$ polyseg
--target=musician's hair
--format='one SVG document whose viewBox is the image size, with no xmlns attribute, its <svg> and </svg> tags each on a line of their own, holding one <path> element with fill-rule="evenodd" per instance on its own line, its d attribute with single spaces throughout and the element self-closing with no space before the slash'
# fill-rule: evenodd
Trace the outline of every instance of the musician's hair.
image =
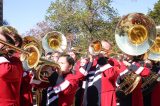
<svg viewBox="0 0 160 106">
<path fill-rule="evenodd" d="M 21 47 L 23 42 L 22 38 L 19 34 L 15 34 L 14 38 L 15 40 L 16 45 L 17 47 Z"/>
<path fill-rule="evenodd" d="M 70 65 L 74 66 L 75 62 L 74 60 L 70 55 L 66 54 L 63 54 L 59 57 L 66 57 L 66 59 L 69 64 Z"/>
</svg>

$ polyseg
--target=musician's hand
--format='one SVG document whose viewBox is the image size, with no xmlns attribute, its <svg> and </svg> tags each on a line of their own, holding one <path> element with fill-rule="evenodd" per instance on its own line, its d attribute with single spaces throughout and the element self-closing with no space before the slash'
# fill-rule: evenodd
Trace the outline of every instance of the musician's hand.
<svg viewBox="0 0 160 106">
<path fill-rule="evenodd" d="M 94 59 L 93 55 L 89 54 L 90 63 L 91 61 L 92 63 Z"/>
<path fill-rule="evenodd" d="M 30 81 L 30 84 L 34 85 L 38 85 L 42 82 L 39 80 L 35 79 L 35 77 L 33 75 Z"/>
<path fill-rule="evenodd" d="M 55 70 L 54 71 L 52 67 L 48 67 L 46 70 L 46 71 L 48 74 L 48 76 L 51 76 L 52 72 L 53 74 Z"/>
<path fill-rule="evenodd" d="M 160 74 L 160 69 L 158 72 L 159 76 Z"/>
<path fill-rule="evenodd" d="M 129 62 L 125 61 L 122 62 L 127 66 L 131 66 L 131 64 Z"/>
<path fill-rule="evenodd" d="M 157 74 L 158 74 L 159 77 L 157 79 L 158 82 L 160 82 L 160 69 Z"/>
</svg>

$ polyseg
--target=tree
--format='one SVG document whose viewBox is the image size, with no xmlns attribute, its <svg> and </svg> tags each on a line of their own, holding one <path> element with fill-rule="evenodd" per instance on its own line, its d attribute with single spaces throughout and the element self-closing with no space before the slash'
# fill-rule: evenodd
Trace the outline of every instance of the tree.
<svg viewBox="0 0 160 106">
<path fill-rule="evenodd" d="M 71 35 L 75 35 L 77 36 L 76 38 L 78 39 L 76 43 L 73 44 L 77 45 L 83 45 L 83 47 L 88 46 L 87 44 L 94 39 L 100 39 L 98 40 L 104 39 L 113 40 L 114 38 L 114 33 L 116 24 L 114 24 L 118 22 L 117 14 L 115 10 L 110 6 L 111 0 L 56 0 L 54 3 L 53 1 L 47 11 L 46 19 L 54 23 L 54 25 L 55 29 L 64 33 L 64 34 L 69 33 L 75 33 Z M 85 46 L 82 44 L 86 44 Z M 81 33 L 80 35 L 78 34 Z M 83 37 L 82 35 L 83 32 Z"/>
<path fill-rule="evenodd" d="M 41 38 L 44 37 L 45 34 L 51 31 L 53 31 L 54 27 L 53 27 L 52 23 L 51 23 L 47 21 L 44 21 L 37 23 L 35 28 L 33 28 L 26 32 L 25 35 L 27 35 L 34 36 L 39 39 L 43 39 Z"/>
<path fill-rule="evenodd" d="M 151 8 L 148 12 L 148 15 L 155 21 L 156 25 L 160 25 L 160 0 L 158 0 L 158 2 L 154 4 L 154 7 L 152 11 Z"/>
</svg>

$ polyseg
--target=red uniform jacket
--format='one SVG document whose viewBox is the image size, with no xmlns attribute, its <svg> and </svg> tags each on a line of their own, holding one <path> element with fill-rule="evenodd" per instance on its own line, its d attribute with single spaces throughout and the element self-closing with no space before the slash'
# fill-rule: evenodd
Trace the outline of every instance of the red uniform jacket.
<svg viewBox="0 0 160 106">
<path fill-rule="evenodd" d="M 78 79 L 76 78 L 75 77 L 73 74 L 68 74 L 65 79 L 64 84 L 66 80 L 67 82 L 68 80 L 69 84 L 66 88 L 67 89 L 65 89 L 59 93 L 58 106 L 71 106 L 73 103 L 74 97 L 78 88 Z"/>
<path fill-rule="evenodd" d="M 72 74 L 68 74 L 64 77 L 64 81 L 61 83 L 53 87 L 51 87 L 51 86 L 47 88 L 49 92 L 47 94 L 47 104 L 51 105 L 50 104 L 57 106 L 57 104 L 52 103 L 57 101 L 56 100 L 58 97 L 58 106 L 71 106 L 73 103 L 74 97 L 76 93 L 78 86 L 78 79 Z M 50 96 L 54 94 L 55 94 L 57 95 L 54 96 Z"/>
<path fill-rule="evenodd" d="M 101 106 L 116 106 L 116 93 L 115 95 L 116 90 L 115 92 L 116 87 L 115 82 L 117 78 L 118 74 L 119 73 L 115 70 L 119 70 L 115 67 L 111 67 L 113 68 L 110 68 L 106 70 L 103 72 L 101 82 L 102 80 L 101 87 Z"/>
<path fill-rule="evenodd" d="M 20 106 L 20 87 L 22 75 L 23 70 L 22 65 L 18 58 L 14 57 L 9 58 L 8 60 L 4 57 L 0 57 L 0 84 L 1 88 L 0 93 L 0 106 Z"/>
<path fill-rule="evenodd" d="M 91 72 L 93 73 L 95 71 L 95 73 L 94 74 L 92 77 L 94 76 L 94 77 L 91 82 L 90 80 L 88 83 L 88 87 L 84 89 L 87 89 L 87 93 L 84 95 L 84 99 L 86 102 L 82 103 L 85 105 L 83 106 L 88 105 L 89 105 L 93 106 L 91 105 L 110 106 L 116 106 L 116 100 L 115 87 L 116 89 L 115 82 L 116 80 L 118 75 L 117 70 L 118 70 L 117 67 L 112 66 L 109 64 L 107 64 L 103 66 L 98 69 L 96 69 L 96 70 L 92 68 L 91 69 L 88 73 L 89 75 L 90 73 Z M 83 75 L 83 77 L 87 75 L 87 73 L 83 68 L 80 68 L 79 72 L 81 72 L 76 74 L 76 75 L 80 77 L 80 76 L 82 77 Z M 95 70 L 94 71 L 93 71 L 92 70 Z"/>
<path fill-rule="evenodd" d="M 23 74 L 22 82 L 21 87 L 21 96 L 20 100 L 21 106 L 33 106 L 33 98 L 32 89 L 32 85 L 30 83 L 31 77 L 32 77 L 29 73 L 28 71 L 24 71 Z"/>
</svg>

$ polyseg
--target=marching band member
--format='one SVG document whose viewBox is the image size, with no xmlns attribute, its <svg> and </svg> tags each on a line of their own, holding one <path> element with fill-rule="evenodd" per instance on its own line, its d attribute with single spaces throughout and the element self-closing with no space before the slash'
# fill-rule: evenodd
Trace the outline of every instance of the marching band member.
<svg viewBox="0 0 160 106">
<path fill-rule="evenodd" d="M 110 65 L 118 67 L 120 67 L 120 62 L 116 59 L 109 56 L 111 52 L 111 48 L 112 50 L 111 45 L 107 40 L 102 40 L 101 42 L 103 51 L 101 52 L 107 59 L 108 57 L 108 63 L 109 61 Z"/>
<path fill-rule="evenodd" d="M 78 54 L 79 54 L 77 50 L 75 49 L 77 48 L 72 47 L 71 49 L 67 54 L 71 56 L 74 60 L 75 62 L 78 61 Z"/>
<path fill-rule="evenodd" d="M 140 80 L 139 84 L 136 87 L 132 92 L 132 93 L 129 94 L 123 97 L 122 96 L 119 98 L 120 104 L 120 106 L 143 106 L 143 97 L 142 93 L 141 88 L 142 81 Z M 146 67 L 144 66 L 143 57 L 145 55 L 140 55 L 138 56 L 133 56 L 132 62 L 127 64 L 127 65 L 130 64 L 127 69 L 125 69 L 122 71 L 121 72 L 125 74 L 127 74 L 128 71 L 134 71 L 134 73 L 139 75 L 143 77 L 145 77 L 149 75 L 150 74 L 150 70 Z M 121 73 L 119 74 L 123 76 L 119 76 L 122 77 L 124 76 Z M 125 63 L 127 63 L 126 61 Z M 138 96 L 138 100 L 137 98 Z M 123 72 L 124 71 L 126 72 Z"/>
<path fill-rule="evenodd" d="M 79 59 L 78 58 L 79 53 L 76 53 L 79 51 L 75 49 L 77 48 L 73 47 L 70 49 L 72 50 L 67 53 L 74 59 L 75 63 L 73 69 L 73 73 L 76 74 L 77 72 L 76 71 L 80 69 L 78 68 L 82 65 L 80 65 L 81 63 Z M 78 83 L 79 83 L 79 86 L 77 90 L 75 95 L 75 99 L 74 102 L 75 106 L 81 106 L 82 104 L 83 97 L 82 99 L 84 91 L 84 89 L 82 87 L 82 82 L 80 79 Z"/>
<path fill-rule="evenodd" d="M 86 69 L 86 71 L 85 69 L 81 67 L 79 71 L 85 75 L 87 75 L 85 71 L 88 73 L 88 77 L 86 83 L 87 83 L 85 89 L 83 105 L 86 106 L 116 106 L 116 102 L 115 87 L 116 89 L 115 83 L 114 83 L 118 75 L 117 74 L 117 68 L 113 66 L 111 66 L 105 58 L 104 56 L 99 54 L 96 58 L 98 57 L 96 68 L 93 68 L 93 66 L 91 66 L 90 70 Z M 93 60 L 95 57 L 92 59 Z"/>
<path fill-rule="evenodd" d="M 0 91 L 0 106 L 20 106 L 20 87 L 22 76 L 23 70 L 21 61 L 17 57 L 12 55 L 13 53 L 14 52 L 9 50 L 11 49 L 7 48 L 6 47 L 6 46 L 2 44 L 0 44 L 0 70 L 1 68 L 0 75 L 0 83 L 2 87 Z M 9 43 L 16 46 L 16 41 L 15 37 L 12 33 L 8 28 L 0 27 L 0 39 Z"/>
<path fill-rule="evenodd" d="M 160 88 L 159 77 L 156 79 L 155 75 L 154 77 L 153 75 L 153 79 L 152 78 L 148 80 L 154 80 L 153 81 L 152 84 L 151 82 L 149 86 L 148 84 L 146 89 L 146 87 L 142 88 L 144 101 L 144 106 L 158 106 L 160 105 L 159 98 L 158 100 L 160 93 Z M 156 76 L 156 74 L 159 76 L 160 74 L 160 70 L 159 72 L 160 68 L 160 65 L 158 61 L 148 60 L 149 61 L 150 61 L 148 66 L 149 66 L 153 74 L 154 72 Z"/>
<path fill-rule="evenodd" d="M 84 89 L 83 87 L 82 89 L 82 84 L 85 83 L 85 81 L 83 82 L 81 79 L 79 82 L 79 87 L 76 93 L 75 98 L 75 106 L 82 106 L 83 101 Z M 76 65 L 75 63 L 76 67 L 75 70 L 79 70 L 80 67 L 85 67 L 86 64 L 88 64 L 89 60 L 87 57 L 81 57 L 81 59 L 77 61 L 79 61 Z M 76 74 L 76 73 L 75 72 L 75 74 Z"/>
<path fill-rule="evenodd" d="M 116 81 L 118 74 L 118 68 L 109 64 L 108 60 L 103 54 L 99 53 L 99 54 L 94 56 L 90 56 L 90 60 L 88 64 L 85 65 L 85 67 L 80 67 L 79 71 L 76 71 L 80 73 L 79 74 L 86 76 L 86 84 L 84 84 L 85 91 L 84 93 L 83 106 L 116 106 L 116 98 L 115 91 L 116 87 L 114 82 Z M 77 76 L 78 74 L 78 73 L 76 74 Z"/>
<path fill-rule="evenodd" d="M 58 62 L 59 66 L 60 65 L 61 70 L 57 71 L 59 70 L 54 71 L 56 70 L 53 71 L 53 69 L 49 70 L 45 70 L 50 74 L 49 80 L 50 84 L 47 88 L 47 90 L 46 95 L 43 95 L 42 99 L 41 106 L 71 106 L 73 103 L 74 98 L 76 91 L 78 87 L 78 79 L 73 75 L 71 71 L 73 67 L 74 63 L 74 61 L 72 57 L 68 55 L 63 55 L 63 54 L 59 57 Z"/>
<path fill-rule="evenodd" d="M 60 52 L 56 51 L 52 53 L 50 58 L 52 61 L 57 62 L 61 54 Z"/>
<path fill-rule="evenodd" d="M 75 80 L 74 76 L 71 71 L 73 67 L 74 63 L 74 61 L 72 57 L 68 55 L 61 55 L 59 59 L 58 60 L 58 64 L 60 65 L 62 74 L 64 80 L 63 82 L 59 84 L 54 86 L 55 87 L 53 87 L 49 89 L 53 89 L 48 93 L 53 92 L 56 94 L 57 94 L 58 98 L 58 106 L 71 106 L 73 103 L 74 96 L 78 87 L 78 80 L 79 79 Z M 50 101 L 49 100 L 46 102 L 50 103 L 48 102 L 52 102 L 52 100 Z M 49 94 L 48 97 L 50 96 Z"/>
<path fill-rule="evenodd" d="M 70 52 L 69 50 L 67 54 L 69 55 L 74 59 L 75 63 L 72 71 L 73 71 L 74 74 L 76 74 L 76 70 L 78 70 L 80 65 L 80 60 L 78 58 L 79 53 L 76 53 L 79 51 L 75 51 L 77 50 L 73 47 L 72 47 Z"/>
<path fill-rule="evenodd" d="M 45 54 L 45 59 L 50 60 L 51 58 L 52 52 L 49 52 Z"/>
<path fill-rule="evenodd" d="M 160 102 L 158 98 L 160 98 L 160 78 L 158 77 L 159 78 L 155 81 L 157 82 L 155 86 L 152 91 L 151 96 L 151 106 L 160 106 Z M 157 73 L 159 77 L 160 75 L 160 62 L 156 63 L 158 64 L 153 65 L 153 68 L 151 69 L 152 71 Z M 157 66 L 156 67 L 156 65 L 157 65 Z"/>
</svg>

